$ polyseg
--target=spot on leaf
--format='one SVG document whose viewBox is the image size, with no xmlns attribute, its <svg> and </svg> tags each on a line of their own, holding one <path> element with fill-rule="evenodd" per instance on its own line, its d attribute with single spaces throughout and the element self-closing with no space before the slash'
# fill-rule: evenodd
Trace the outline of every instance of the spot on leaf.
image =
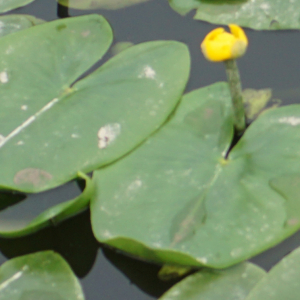
<svg viewBox="0 0 300 300">
<path fill-rule="evenodd" d="M 18 185 L 24 185 L 28 184 L 33 186 L 36 187 L 40 187 L 46 184 L 46 182 L 52 179 L 52 175 L 45 171 L 40 169 L 30 168 L 26 168 L 16 173 L 15 177 L 14 178 L 14 183 Z"/>
<path fill-rule="evenodd" d="M 98 143 L 98 147 L 99 149 L 103 149 L 105 148 L 114 141 L 119 134 L 120 134 L 121 128 L 120 124 L 116 123 L 111 123 L 113 124 L 108 124 L 100 128 L 98 132 L 98 136 L 99 140 Z"/>
</svg>

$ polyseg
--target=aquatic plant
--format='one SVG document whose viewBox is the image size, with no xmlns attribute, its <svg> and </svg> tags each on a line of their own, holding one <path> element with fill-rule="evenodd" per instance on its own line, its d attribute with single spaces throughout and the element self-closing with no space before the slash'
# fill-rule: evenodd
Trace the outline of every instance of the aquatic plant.
<svg viewBox="0 0 300 300">
<path fill-rule="evenodd" d="M 189 77 L 190 59 L 186 45 L 175 41 L 156 41 L 143 43 L 126 48 L 89 75 L 83 76 L 108 50 L 114 37 L 106 18 L 96 15 L 70 18 L 46 23 L 31 16 L 10 16 L 2 18 L 5 29 L 0 40 L 0 186 L 4 193 L 35 193 L 48 190 L 74 179 L 85 180 L 85 187 L 78 197 L 48 209 L 24 227 L 1 230 L 0 236 L 12 238 L 29 234 L 77 214 L 90 205 L 93 231 L 98 241 L 141 259 L 163 265 L 160 277 L 179 276 L 197 270 L 166 293 L 161 299 L 219 299 L 221 294 L 224 299 L 281 299 L 287 294 L 296 299 L 299 292 L 299 250 L 295 251 L 267 273 L 245 260 L 279 243 L 300 228 L 299 186 L 300 105 L 291 105 L 264 111 L 265 99 L 250 100 L 242 90 L 235 59 L 244 54 L 249 42 L 241 27 L 230 24 L 231 34 L 219 28 L 208 34 L 201 47 L 206 58 L 212 61 L 224 61 L 229 83 L 221 82 L 182 95 Z M 76 278 L 62 258 L 53 252 L 40 252 L 11 260 L 0 267 L 0 299 L 13 299 L 46 296 L 50 299 L 84 299 Z M 227 5 L 244 5 L 246 1 Z M 246 129 L 246 120 L 253 122 Z M 85 174 L 92 171 L 92 179 Z M 14 21 L 19 27 L 10 26 Z M 19 1 L 17 5 L 27 4 Z"/>
</svg>

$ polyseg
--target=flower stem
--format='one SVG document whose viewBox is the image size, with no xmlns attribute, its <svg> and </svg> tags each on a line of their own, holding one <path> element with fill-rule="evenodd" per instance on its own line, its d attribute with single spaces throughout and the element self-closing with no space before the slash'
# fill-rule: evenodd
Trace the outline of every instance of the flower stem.
<svg viewBox="0 0 300 300">
<path fill-rule="evenodd" d="M 226 73 L 230 89 L 231 94 L 234 113 L 234 125 L 238 135 L 242 134 L 244 132 L 246 125 L 245 119 L 245 115 L 243 99 L 242 90 L 239 71 L 237 65 L 236 60 L 232 59 L 229 59 L 224 61 L 226 69 Z"/>
</svg>

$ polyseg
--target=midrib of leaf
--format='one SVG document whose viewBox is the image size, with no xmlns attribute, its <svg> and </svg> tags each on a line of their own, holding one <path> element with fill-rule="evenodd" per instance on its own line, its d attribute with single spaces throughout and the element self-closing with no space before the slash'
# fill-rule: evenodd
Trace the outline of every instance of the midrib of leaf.
<svg viewBox="0 0 300 300">
<path fill-rule="evenodd" d="M 0 290 L 2 290 L 6 288 L 13 282 L 17 280 L 22 277 L 23 273 L 23 271 L 20 271 L 16 273 L 6 280 L 4 282 L 0 283 Z"/>
<path fill-rule="evenodd" d="M 54 98 L 43 107 L 37 112 L 36 113 L 32 115 L 20 125 L 17 127 L 12 131 L 5 137 L 1 138 L 0 143 L 0 148 L 4 146 L 7 142 L 17 135 L 23 130 L 25 129 L 31 124 L 40 116 L 47 111 L 57 103 L 59 102 L 59 98 Z"/>
<path fill-rule="evenodd" d="M 205 205 L 205 200 L 209 191 L 219 177 L 219 176 L 222 171 L 222 166 L 219 162 L 216 166 L 215 171 L 212 176 L 210 180 L 209 180 L 201 194 L 197 199 L 195 204 L 190 208 L 187 214 L 179 223 L 176 230 L 170 247 L 174 247 L 176 244 L 180 243 L 195 234 L 195 232 L 199 227 L 205 223 L 207 216 Z"/>
</svg>

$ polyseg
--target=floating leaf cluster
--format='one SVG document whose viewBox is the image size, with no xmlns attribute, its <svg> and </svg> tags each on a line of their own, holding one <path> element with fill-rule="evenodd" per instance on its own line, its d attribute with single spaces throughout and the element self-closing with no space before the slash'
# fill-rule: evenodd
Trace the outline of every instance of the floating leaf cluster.
<svg viewBox="0 0 300 300">
<path fill-rule="evenodd" d="M 142 259 L 164 265 L 197 270 L 166 293 L 161 299 L 212 299 L 279 300 L 290 294 L 291 299 L 297 299 L 300 255 L 299 248 L 282 260 L 268 274 L 254 265 L 243 261 L 279 243 L 300 228 L 300 152 L 300 105 L 292 105 L 269 110 L 259 114 L 270 97 L 266 91 L 259 94 L 261 99 L 254 104 L 248 89 L 248 101 L 245 105 L 249 121 L 255 119 L 237 143 L 233 146 L 234 132 L 232 107 L 228 84 L 220 82 L 183 95 L 190 71 L 190 56 L 186 45 L 175 41 L 153 41 L 127 47 L 87 76 L 86 72 L 106 54 L 113 40 L 112 29 L 104 17 L 97 15 L 70 18 L 46 23 L 32 16 L 22 15 L 9 15 L 1 18 L 0 43 L 0 187 L 4 192 L 36 193 L 47 190 L 77 178 L 84 179 L 85 185 L 82 194 L 76 198 L 48 209 L 23 228 L 0 231 L 0 236 L 11 238 L 26 235 L 76 214 L 90 205 L 93 232 L 98 241 Z M 0 267 L 0 299 L 32 299 L 43 295 L 43 299 L 84 299 L 80 285 L 67 264 L 59 255 L 48 251 L 11 259 Z M 190 1 L 170 0 L 171 5 L 182 14 L 197 8 L 196 18 L 221 23 L 233 22 L 258 29 L 299 28 L 297 11 L 300 2 L 296 0 L 288 5 L 278 1 Z M 0 4 L 1 12 L 25 5 L 32 1 L 7 1 Z M 84 4 L 74 1 L 74 8 L 108 7 L 94 1 Z M 115 8 L 127 6 L 129 2 L 115 1 Z M 293 12 L 289 19 L 278 12 Z M 85 174 L 93 171 L 92 179 Z M 257 15 L 256 23 L 251 19 Z M 240 12 L 249 11 L 245 16 Z"/>
</svg>

